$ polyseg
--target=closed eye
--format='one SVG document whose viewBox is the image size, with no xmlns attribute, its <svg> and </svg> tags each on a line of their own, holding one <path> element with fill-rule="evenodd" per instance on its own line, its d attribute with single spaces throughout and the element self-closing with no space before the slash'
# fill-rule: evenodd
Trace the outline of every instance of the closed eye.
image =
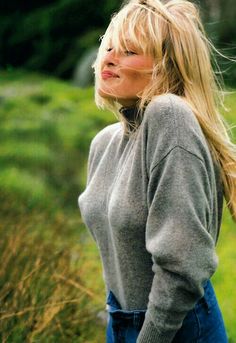
<svg viewBox="0 0 236 343">
<path fill-rule="evenodd" d="M 126 56 L 136 55 L 137 53 L 133 51 L 129 50 L 125 50 L 124 53 Z M 107 48 L 106 51 L 109 52 L 113 50 L 113 48 Z"/>
<path fill-rule="evenodd" d="M 128 56 L 137 54 L 133 51 L 126 50 L 124 53 Z"/>
</svg>

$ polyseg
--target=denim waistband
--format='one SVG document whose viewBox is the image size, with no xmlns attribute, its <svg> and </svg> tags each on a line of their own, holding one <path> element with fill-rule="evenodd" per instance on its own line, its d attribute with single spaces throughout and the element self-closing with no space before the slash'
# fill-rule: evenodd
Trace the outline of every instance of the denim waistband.
<svg viewBox="0 0 236 343">
<path fill-rule="evenodd" d="M 109 313 L 109 314 L 116 325 L 120 325 L 121 322 L 126 325 L 130 325 L 138 329 L 140 329 L 144 321 L 145 317 L 146 310 L 131 310 L 133 311 L 126 310 L 122 310 L 120 305 L 118 301 L 112 291 L 109 291 L 109 295 L 108 293 L 106 308 Z"/>
<path fill-rule="evenodd" d="M 124 310 L 122 309 L 120 304 L 112 291 L 110 290 L 107 297 L 106 305 L 106 309 L 114 318 L 118 318 L 137 321 L 139 317 L 142 320 L 145 316 L 146 310 Z M 197 307 L 204 303 L 206 307 L 210 310 L 211 306 L 214 302 L 216 298 L 215 299 L 215 294 L 212 286 L 210 280 L 208 280 L 203 284 L 204 290 L 204 296 L 201 298 L 199 300 L 195 306 Z"/>
</svg>

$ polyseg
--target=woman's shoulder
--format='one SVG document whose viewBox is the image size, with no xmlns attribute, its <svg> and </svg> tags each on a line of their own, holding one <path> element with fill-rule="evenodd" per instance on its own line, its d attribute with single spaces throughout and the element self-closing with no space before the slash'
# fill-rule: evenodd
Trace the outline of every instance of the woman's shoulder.
<svg viewBox="0 0 236 343">
<path fill-rule="evenodd" d="M 170 135 L 170 138 L 173 137 L 178 140 L 178 144 L 184 144 L 184 140 L 196 136 L 200 139 L 205 139 L 203 132 L 197 118 L 192 109 L 189 103 L 183 98 L 179 96 L 173 94 L 167 93 L 153 98 L 146 108 L 144 115 L 144 125 L 149 131 L 155 135 L 158 133 L 160 135 Z"/>
<path fill-rule="evenodd" d="M 96 134 L 93 138 L 90 145 L 92 146 L 90 147 L 100 147 L 101 150 L 103 146 L 104 147 L 107 146 L 107 145 L 115 134 L 119 131 L 121 127 L 121 123 L 119 122 L 118 122 L 108 125 L 102 129 L 98 132 Z"/>
<path fill-rule="evenodd" d="M 176 95 L 167 93 L 153 98 L 146 108 L 144 115 L 143 131 L 150 150 L 158 151 L 157 155 L 161 157 L 166 155 L 176 147 L 180 147 L 186 150 L 202 159 L 205 158 L 202 156 L 209 156 L 209 151 L 206 138 L 194 113 L 187 101 Z"/>
<path fill-rule="evenodd" d="M 145 119 L 152 122 L 152 125 L 156 123 L 160 128 L 160 124 L 165 126 L 171 123 L 175 124 L 179 124 L 179 122 L 193 123 L 198 124 L 197 120 L 191 107 L 188 103 L 184 98 L 177 95 L 170 93 L 166 93 L 168 94 L 164 94 L 157 96 L 156 95 L 148 105 L 145 112 Z"/>
</svg>

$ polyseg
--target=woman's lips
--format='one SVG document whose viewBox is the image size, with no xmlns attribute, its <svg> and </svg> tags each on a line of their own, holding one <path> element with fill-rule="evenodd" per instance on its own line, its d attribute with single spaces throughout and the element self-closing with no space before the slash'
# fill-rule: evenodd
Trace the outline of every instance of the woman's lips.
<svg viewBox="0 0 236 343">
<path fill-rule="evenodd" d="M 120 77 L 116 74 L 110 71 L 103 71 L 101 74 L 101 75 L 103 79 L 114 78 L 118 78 Z"/>
</svg>

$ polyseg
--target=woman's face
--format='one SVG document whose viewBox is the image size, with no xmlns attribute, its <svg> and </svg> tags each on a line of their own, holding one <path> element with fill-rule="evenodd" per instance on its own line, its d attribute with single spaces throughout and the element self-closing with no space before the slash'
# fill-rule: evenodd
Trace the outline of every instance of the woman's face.
<svg viewBox="0 0 236 343">
<path fill-rule="evenodd" d="M 153 57 L 144 55 L 130 46 L 130 49 L 124 52 L 116 53 L 113 48 L 108 49 L 102 61 L 99 87 L 98 88 L 98 92 L 101 97 L 116 99 L 121 105 L 129 107 L 135 104 L 139 98 L 138 93 L 143 91 L 146 86 L 150 82 L 154 61 Z M 148 69 L 150 71 L 144 71 Z"/>
</svg>

